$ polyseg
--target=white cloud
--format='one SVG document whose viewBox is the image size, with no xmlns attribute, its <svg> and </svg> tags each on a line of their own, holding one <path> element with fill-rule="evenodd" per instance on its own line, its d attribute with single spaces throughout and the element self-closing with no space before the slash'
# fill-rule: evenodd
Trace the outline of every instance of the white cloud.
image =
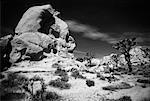
<svg viewBox="0 0 150 101">
<path fill-rule="evenodd" d="M 83 35 L 83 37 L 89 38 L 93 40 L 99 40 L 104 41 L 111 44 L 117 41 L 116 39 L 112 37 L 107 33 L 102 33 L 98 31 L 98 28 L 94 27 L 89 25 L 83 24 L 79 22 L 71 20 L 68 20 L 66 21 L 69 26 L 69 29 L 74 32 L 78 33 L 82 33 Z"/>
<path fill-rule="evenodd" d="M 93 40 L 99 40 L 104 41 L 110 44 L 116 43 L 119 40 L 126 38 L 136 37 L 136 42 L 143 43 L 145 43 L 150 44 L 150 35 L 149 33 L 145 33 L 129 32 L 125 32 L 121 34 L 115 33 L 111 34 L 113 33 L 103 33 L 98 30 L 100 29 L 93 26 L 87 25 L 89 24 L 84 24 L 74 20 L 68 20 L 66 21 L 69 26 L 69 29 L 74 32 L 82 34 L 81 33 L 83 34 L 83 37 L 89 38 Z"/>
</svg>

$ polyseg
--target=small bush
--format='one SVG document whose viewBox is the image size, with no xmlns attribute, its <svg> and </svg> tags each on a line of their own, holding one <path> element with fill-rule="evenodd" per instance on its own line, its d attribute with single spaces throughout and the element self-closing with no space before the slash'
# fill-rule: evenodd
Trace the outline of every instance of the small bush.
<svg viewBox="0 0 150 101">
<path fill-rule="evenodd" d="M 113 84 L 115 85 L 110 85 L 105 87 L 101 87 L 105 90 L 112 90 L 112 91 L 120 89 L 128 89 L 133 87 L 127 83 L 123 82 L 119 83 L 121 84 L 115 84 L 117 85 Z"/>
<path fill-rule="evenodd" d="M 67 76 L 62 76 L 61 79 L 61 81 L 68 82 L 69 81 L 69 77 Z"/>
<path fill-rule="evenodd" d="M 76 78 L 87 79 L 85 77 L 80 74 L 78 70 L 73 70 L 71 76 L 75 78 L 76 80 Z"/>
<path fill-rule="evenodd" d="M 132 101 L 131 97 L 129 96 L 124 96 L 118 99 L 106 99 L 106 101 Z"/>
<path fill-rule="evenodd" d="M 124 96 L 120 98 L 115 101 L 132 101 L 130 96 Z"/>
<path fill-rule="evenodd" d="M 60 68 L 60 65 L 58 63 L 54 63 L 52 66 L 52 68 Z"/>
<path fill-rule="evenodd" d="M 17 87 L 24 84 L 24 83 L 28 82 L 28 78 L 25 77 L 17 74 L 11 73 L 9 75 L 8 73 L 8 78 L 2 81 L 1 84 L 4 88 L 8 88 L 8 87 L 12 88 L 13 87 Z"/>
<path fill-rule="evenodd" d="M 85 60 L 82 58 L 77 58 L 76 60 L 80 62 L 83 62 Z"/>
<path fill-rule="evenodd" d="M 55 79 L 57 80 L 53 80 L 49 82 L 49 85 L 57 88 L 64 89 L 70 89 L 71 85 L 70 84 L 63 81 L 60 80 L 62 79 Z"/>
<path fill-rule="evenodd" d="M 61 76 L 66 76 L 67 74 L 67 72 L 66 71 L 61 69 L 62 68 L 57 68 L 57 70 L 55 72 L 56 75 Z"/>
<path fill-rule="evenodd" d="M 21 93 L 7 93 L 3 95 L 0 97 L 0 100 L 3 101 L 20 101 L 20 100 L 25 98 L 25 94 Z"/>
<path fill-rule="evenodd" d="M 57 94 L 58 93 L 53 92 L 49 92 L 45 91 L 43 92 L 42 90 L 38 90 L 36 93 L 36 94 L 33 95 L 32 101 L 56 101 L 57 99 L 57 101 L 62 97 Z"/>
<path fill-rule="evenodd" d="M 94 86 L 95 84 L 95 82 L 91 80 L 86 80 L 86 83 L 88 87 Z"/>
<path fill-rule="evenodd" d="M 150 79 L 138 79 L 137 82 L 141 83 L 145 83 L 150 84 Z"/>
<path fill-rule="evenodd" d="M 44 100 L 42 101 L 55 101 L 61 98 L 62 97 L 57 94 L 58 93 L 52 92 L 46 92 L 43 94 Z"/>
</svg>

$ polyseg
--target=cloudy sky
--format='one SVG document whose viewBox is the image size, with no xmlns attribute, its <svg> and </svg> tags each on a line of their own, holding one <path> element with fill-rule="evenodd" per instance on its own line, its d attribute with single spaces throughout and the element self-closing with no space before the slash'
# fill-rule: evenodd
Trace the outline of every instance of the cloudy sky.
<svg viewBox="0 0 150 101">
<path fill-rule="evenodd" d="M 12 33 L 18 22 L 25 11 L 30 7 L 36 5 L 50 4 L 57 10 L 61 12 L 61 13 L 60 17 L 68 23 L 70 30 L 70 34 L 75 38 L 77 45 L 76 52 L 79 53 L 83 54 L 85 52 L 92 52 L 97 57 L 101 57 L 117 51 L 112 48 L 112 44 L 116 42 L 120 39 L 128 37 L 137 37 L 138 46 L 139 45 L 150 46 L 150 24 L 149 7 L 148 2 L 144 1 L 145 0 L 140 1 L 126 0 L 16 0 L 1 0 L 1 28 L 2 36 L 7 33 Z"/>
</svg>

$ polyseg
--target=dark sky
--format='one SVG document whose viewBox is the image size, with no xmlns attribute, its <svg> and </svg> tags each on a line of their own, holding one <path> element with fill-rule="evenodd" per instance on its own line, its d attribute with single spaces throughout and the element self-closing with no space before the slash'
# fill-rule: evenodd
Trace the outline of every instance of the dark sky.
<svg viewBox="0 0 150 101">
<path fill-rule="evenodd" d="M 140 1 L 136 0 L 81 0 L 17 0 L 19 1 L 13 0 L 1 0 L 1 36 L 6 35 L 4 34 L 12 33 L 24 12 L 30 7 L 36 5 L 50 4 L 57 10 L 61 12 L 60 17 L 68 23 L 70 30 L 70 34 L 75 37 L 76 42 L 77 46 L 76 50 L 85 52 L 90 51 L 94 53 L 97 57 L 110 54 L 111 52 L 115 52 L 115 50 L 111 48 L 112 44 L 121 38 L 128 37 L 133 37 L 133 36 L 137 37 L 138 46 L 139 45 L 150 46 L 150 22 L 149 7 L 149 3 L 143 0 Z M 131 33 L 128 32 L 133 32 Z"/>
</svg>

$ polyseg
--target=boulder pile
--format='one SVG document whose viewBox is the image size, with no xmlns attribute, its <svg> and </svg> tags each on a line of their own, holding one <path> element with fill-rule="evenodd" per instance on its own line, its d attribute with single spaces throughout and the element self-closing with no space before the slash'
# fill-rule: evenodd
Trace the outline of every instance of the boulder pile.
<svg viewBox="0 0 150 101">
<path fill-rule="evenodd" d="M 12 35 L 5 37 L 1 38 L 0 42 L 1 42 L 1 47 L 7 47 L 8 42 L 10 42 L 12 48 L 9 54 L 9 62 L 14 63 L 27 59 L 39 60 L 43 58 L 44 56 L 44 54 L 42 53 L 51 54 L 49 53 L 54 54 L 65 57 L 69 54 L 72 56 L 72 53 L 76 46 L 75 41 L 73 37 L 69 35 L 68 26 L 65 22 L 58 17 L 56 16 L 60 13 L 51 7 L 53 6 L 49 5 L 37 6 L 35 6 L 28 9 L 23 15 L 16 28 L 15 29 L 15 34 L 10 41 L 10 36 Z M 4 42 L 4 40 L 6 45 L 3 45 L 2 43 Z M 4 52 L 3 57 L 5 54 Z"/>
</svg>

